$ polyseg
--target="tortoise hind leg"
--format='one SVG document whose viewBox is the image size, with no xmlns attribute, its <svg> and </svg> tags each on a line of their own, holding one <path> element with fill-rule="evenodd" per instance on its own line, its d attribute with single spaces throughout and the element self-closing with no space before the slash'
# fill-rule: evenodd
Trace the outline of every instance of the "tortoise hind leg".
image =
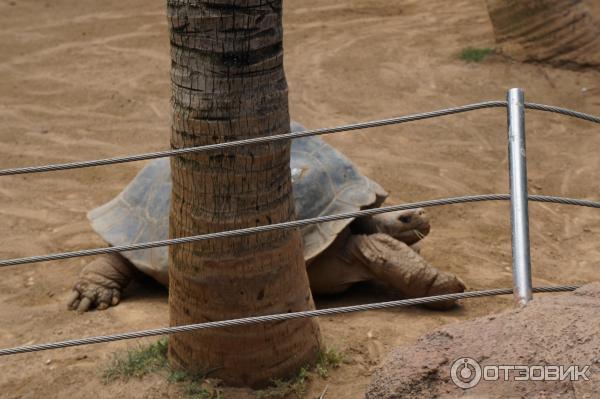
<svg viewBox="0 0 600 399">
<path fill-rule="evenodd" d="M 463 281 L 453 274 L 441 271 L 430 265 L 416 252 L 404 243 L 384 233 L 368 235 L 354 235 L 347 241 L 346 253 L 350 254 L 355 260 L 367 268 L 377 279 L 389 285 L 407 298 L 411 298 L 463 292 L 465 288 Z M 425 306 L 435 309 L 447 309 L 455 305 L 455 301 L 433 303 Z"/>
<path fill-rule="evenodd" d="M 95 306 L 97 309 L 102 310 L 119 303 L 121 294 L 136 273 L 136 269 L 129 261 L 119 254 L 106 254 L 98 257 L 82 269 L 74 286 L 67 304 L 68 308 L 80 312 L 84 312 Z"/>
</svg>

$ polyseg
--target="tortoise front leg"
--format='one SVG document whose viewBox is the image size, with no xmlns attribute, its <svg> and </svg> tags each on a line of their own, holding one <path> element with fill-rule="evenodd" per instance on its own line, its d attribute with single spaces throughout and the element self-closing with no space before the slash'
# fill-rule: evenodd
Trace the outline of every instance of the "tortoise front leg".
<svg viewBox="0 0 600 399">
<path fill-rule="evenodd" d="M 380 281 L 386 283 L 398 291 L 404 297 L 411 298 L 463 292 L 466 286 L 461 279 L 451 273 L 440 271 L 426 262 L 420 255 L 404 243 L 386 234 L 379 233 L 370 235 L 353 235 L 347 242 L 346 253 L 364 266 Z M 435 309 L 447 309 L 455 305 L 455 301 L 432 303 L 426 306 Z"/>
<path fill-rule="evenodd" d="M 102 310 L 119 303 L 122 292 L 137 272 L 134 266 L 120 254 L 106 254 L 98 257 L 82 269 L 71 294 L 68 300 L 68 308 L 80 312 L 84 312 L 94 306 L 98 309 Z"/>
</svg>

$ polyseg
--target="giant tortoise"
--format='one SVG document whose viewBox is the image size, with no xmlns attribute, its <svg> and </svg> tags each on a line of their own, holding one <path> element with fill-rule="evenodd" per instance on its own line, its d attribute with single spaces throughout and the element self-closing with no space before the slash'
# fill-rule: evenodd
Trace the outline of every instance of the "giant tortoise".
<svg viewBox="0 0 600 399">
<path fill-rule="evenodd" d="M 429 223 L 422 208 L 311 225 L 302 228 L 305 258 L 312 292 L 316 294 L 340 293 L 356 282 L 375 280 L 385 283 L 404 297 L 412 297 L 459 292 L 464 291 L 464 284 L 458 277 L 430 266 L 412 245 L 429 233 Z M 297 219 L 302 219 L 381 206 L 388 194 L 381 186 L 360 173 L 350 160 L 318 137 L 305 137 L 292 140 L 291 151 L 291 170 Z M 166 239 L 168 234 L 171 181 L 169 159 L 163 158 L 152 161 L 143 168 L 130 184 L 112 200 L 88 213 L 93 229 L 111 245 L 117 246 Z M 139 270 L 168 287 L 168 251 L 166 247 L 153 248 L 99 256 L 81 271 L 69 300 L 69 307 L 83 312 L 94 306 L 103 309 L 119 303 L 122 291 Z M 431 307 L 444 308 L 452 306 L 453 302 L 437 303 Z M 301 131 L 304 127 L 292 121 L 292 131 Z"/>
</svg>

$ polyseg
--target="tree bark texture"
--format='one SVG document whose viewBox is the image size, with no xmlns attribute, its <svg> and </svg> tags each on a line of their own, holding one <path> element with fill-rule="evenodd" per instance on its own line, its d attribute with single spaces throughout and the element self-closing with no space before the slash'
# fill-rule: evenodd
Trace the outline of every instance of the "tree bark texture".
<svg viewBox="0 0 600 399">
<path fill-rule="evenodd" d="M 289 132 L 287 85 L 283 69 L 282 26 L 282 2 L 260 0 L 168 0 L 172 66 L 172 148 L 197 146 Z M 206 241 L 170 247 L 170 322 L 172 326 L 259 315 L 314 309 L 305 267 L 300 232 L 296 229 Z M 281 222 L 295 219 L 290 170 L 290 142 L 279 141 L 267 144 L 241 147 L 217 152 L 190 154 L 173 158 L 171 162 L 173 187 L 170 217 L 170 237 L 178 237 L 236 229 Z M 292 376 L 302 366 L 314 362 L 320 348 L 320 335 L 316 319 L 300 319 L 289 321 L 222 329 L 212 329 L 170 336 L 169 357 L 172 366 L 194 372 L 214 370 L 210 375 L 233 385 L 263 386 L 272 379 Z"/>
<path fill-rule="evenodd" d="M 559 66 L 600 66 L 600 29 L 598 22 L 594 20 L 583 0 L 487 0 L 487 4 L 496 39 L 502 53 L 514 59 L 521 61 L 543 62 Z"/>
</svg>

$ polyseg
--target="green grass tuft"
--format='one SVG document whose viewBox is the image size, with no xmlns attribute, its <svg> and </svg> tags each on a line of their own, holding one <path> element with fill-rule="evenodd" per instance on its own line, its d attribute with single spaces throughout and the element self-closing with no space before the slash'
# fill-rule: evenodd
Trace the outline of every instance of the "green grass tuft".
<svg viewBox="0 0 600 399">
<path fill-rule="evenodd" d="M 462 50 L 460 57 L 463 61 L 470 62 L 481 62 L 486 59 L 489 55 L 493 53 L 493 49 L 489 48 L 475 48 L 469 47 Z"/>
<path fill-rule="evenodd" d="M 188 373 L 184 371 L 180 370 L 171 370 L 167 379 L 169 383 L 176 383 L 183 382 L 189 379 Z"/>
<path fill-rule="evenodd" d="M 344 359 L 344 355 L 340 352 L 333 348 L 329 348 L 319 354 L 319 357 L 315 369 L 318 375 L 322 378 L 327 378 L 329 374 L 329 370 L 333 369 L 338 368 Z"/>
<path fill-rule="evenodd" d="M 191 382 L 187 384 L 184 391 L 187 399 L 222 399 L 223 395 L 222 391 L 213 387 L 209 387 L 205 386 L 200 383 L 196 382 Z"/>
<path fill-rule="evenodd" d="M 306 387 L 308 378 L 308 369 L 303 367 L 299 371 L 297 375 L 288 380 L 277 379 L 272 381 L 272 386 L 256 392 L 257 399 L 279 399 L 288 398 L 293 395 L 298 398 L 302 397 L 306 391 Z"/>
<path fill-rule="evenodd" d="M 132 349 L 122 354 L 116 354 L 103 374 L 104 383 L 108 383 L 118 380 L 126 381 L 131 378 L 140 378 L 152 372 L 168 372 L 167 379 L 169 383 L 182 384 L 186 399 L 222 399 L 223 392 L 205 379 L 210 370 L 204 373 L 192 374 L 179 370 L 170 369 L 167 358 L 168 338 L 163 338 L 148 346 Z M 300 398 L 305 394 L 310 374 L 310 367 L 303 367 L 293 378 L 285 380 L 278 379 L 273 381 L 270 387 L 256 392 L 258 399 L 279 399 L 293 397 Z M 313 371 L 322 378 L 327 378 L 331 369 L 339 367 L 344 358 L 343 354 L 335 349 L 329 348 L 320 353 Z"/>
<path fill-rule="evenodd" d="M 256 392 L 258 399 L 280 399 L 293 397 L 300 398 L 305 394 L 308 380 L 310 376 L 308 367 L 304 367 L 299 370 L 297 375 L 290 379 L 286 380 L 273 380 L 271 386 L 265 389 Z M 314 367 L 314 372 L 322 378 L 328 378 L 330 370 L 338 368 L 343 361 L 345 355 L 335 349 L 329 348 L 319 353 L 318 359 Z"/>
<path fill-rule="evenodd" d="M 168 342 L 168 338 L 163 338 L 158 341 L 145 347 L 140 347 L 133 349 L 121 354 L 115 354 L 110 364 L 105 370 L 103 374 L 103 379 L 105 383 L 109 383 L 118 380 L 126 381 L 131 378 L 140 378 L 152 372 L 168 372 L 167 379 L 169 383 L 182 383 L 186 399 L 222 399 L 222 391 L 212 386 L 204 381 L 207 373 L 192 374 L 179 370 L 172 370 L 169 366 L 167 358 Z"/>
<path fill-rule="evenodd" d="M 115 355 L 110 365 L 103 373 L 103 379 L 105 383 L 111 382 L 117 380 L 127 380 L 134 377 L 139 378 L 147 374 L 164 368 L 168 366 L 167 357 L 168 340 L 164 338 L 146 347 L 140 347 L 129 350 L 124 354 L 120 355 Z"/>
</svg>

